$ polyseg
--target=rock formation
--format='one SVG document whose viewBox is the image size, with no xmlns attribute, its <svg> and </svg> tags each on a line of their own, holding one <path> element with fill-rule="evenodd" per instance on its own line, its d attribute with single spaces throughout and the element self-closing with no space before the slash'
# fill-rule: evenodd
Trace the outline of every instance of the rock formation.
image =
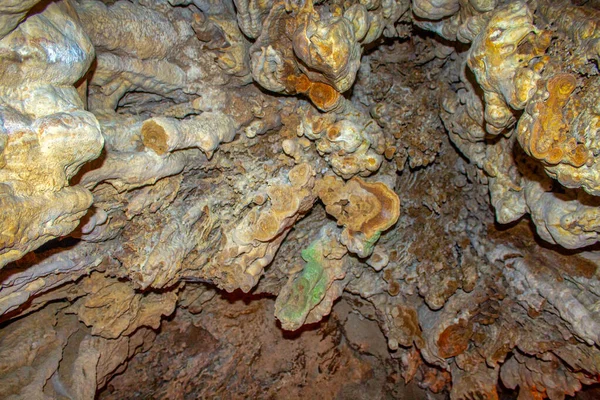
<svg viewBox="0 0 600 400">
<path fill-rule="evenodd" d="M 406 398 L 497 399 L 508 391 L 522 399 L 564 399 L 600 382 L 600 137 L 600 5 L 597 1 L 541 0 L 54 0 L 7 1 L 0 5 L 0 396 L 7 399 L 218 398 Z"/>
</svg>

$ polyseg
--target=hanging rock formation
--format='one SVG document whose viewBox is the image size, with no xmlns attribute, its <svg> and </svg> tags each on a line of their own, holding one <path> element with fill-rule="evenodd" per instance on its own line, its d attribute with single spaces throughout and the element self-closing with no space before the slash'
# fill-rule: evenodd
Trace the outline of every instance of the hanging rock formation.
<svg viewBox="0 0 600 400">
<path fill-rule="evenodd" d="M 138 0 L 6 1 L 0 5 L 0 392 L 5 399 L 220 398 L 358 398 L 406 398 L 497 399 L 509 389 L 520 399 L 564 399 L 600 382 L 600 78 L 600 6 L 597 1 L 505 0 Z"/>
</svg>

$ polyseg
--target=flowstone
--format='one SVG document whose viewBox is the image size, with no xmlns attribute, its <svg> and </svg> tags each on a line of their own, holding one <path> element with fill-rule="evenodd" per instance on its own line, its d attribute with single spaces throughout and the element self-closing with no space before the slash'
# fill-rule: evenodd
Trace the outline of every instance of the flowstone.
<svg viewBox="0 0 600 400">
<path fill-rule="evenodd" d="M 600 98 L 600 7 L 597 1 L 503 0 L 26 0 L 5 0 L 0 6 L 0 397 L 9 399 L 214 398 L 405 398 L 498 399 L 505 395 L 526 399 L 598 396 L 589 388 L 600 383 Z"/>
</svg>

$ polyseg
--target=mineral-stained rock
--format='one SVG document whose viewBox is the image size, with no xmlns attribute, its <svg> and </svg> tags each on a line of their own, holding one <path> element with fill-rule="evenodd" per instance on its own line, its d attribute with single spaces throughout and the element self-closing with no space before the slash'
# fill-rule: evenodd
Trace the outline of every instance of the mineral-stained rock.
<svg viewBox="0 0 600 400">
<path fill-rule="evenodd" d="M 279 0 L 275 2 L 268 17 L 264 21 L 261 33 L 250 50 L 253 76 L 256 81 L 268 90 L 287 94 L 306 93 L 320 110 L 329 111 L 336 105 L 334 100 L 323 102 L 319 92 L 331 92 L 331 96 L 337 99 L 340 93 L 345 92 L 353 85 L 360 64 L 361 44 L 371 43 L 381 35 L 386 27 L 395 33 L 395 29 L 390 28 L 406 9 L 402 1 L 386 2 L 382 4 L 375 2 L 366 6 L 359 4 L 337 5 L 329 9 L 315 7 L 311 1 L 301 2 L 288 2 Z"/>
<path fill-rule="evenodd" d="M 485 29 L 475 39 L 469 51 L 468 62 L 484 92 L 485 108 L 485 119 L 488 124 L 487 129 L 490 134 L 497 134 L 514 122 L 509 106 L 515 109 L 522 109 L 532 97 L 539 75 L 535 72 L 543 67 L 543 55 L 550 42 L 549 32 L 543 31 L 538 31 L 532 23 L 533 18 L 531 12 L 525 3 L 518 1 L 495 10 Z"/>
<path fill-rule="evenodd" d="M 344 185 L 341 181 L 329 175 L 317 183 L 316 191 L 326 207 L 327 212 L 335 217 L 340 225 L 345 228 L 342 233 L 341 240 L 349 250 L 361 257 L 367 257 L 373 252 L 374 246 L 382 233 L 397 222 L 400 211 L 400 203 L 396 194 L 383 183 L 368 183 L 359 178 L 355 178 Z"/>
<path fill-rule="evenodd" d="M 93 46 L 80 25 L 70 1 L 49 4 L 43 11 L 29 17 L 0 41 L 0 56 L 3 67 L 0 71 L 0 106 L 2 111 L 0 133 L 1 180 L 0 267 L 18 259 L 48 241 L 68 234 L 73 231 L 92 203 L 91 193 L 80 186 L 70 186 L 69 181 L 85 163 L 97 157 L 103 145 L 99 124 L 94 116 L 83 109 L 84 105 L 74 85 L 86 72 L 95 56 Z"/>
<path fill-rule="evenodd" d="M 77 2 L 76 10 L 86 31 L 92 40 L 95 47 L 101 51 L 113 51 L 118 53 L 125 54 L 142 59 L 159 58 L 165 57 L 177 42 L 178 33 L 175 27 L 164 14 L 145 7 L 140 7 L 126 1 L 118 1 L 108 7 L 103 2 L 86 0 Z"/>
<path fill-rule="evenodd" d="M 449 0 L 101 0 L 7 1 L 0 6 L 0 397 L 12 399 L 212 398 L 435 399 L 566 398 L 600 381 L 600 135 L 600 28 L 599 1 Z"/>
<path fill-rule="evenodd" d="M 302 251 L 302 258 L 307 262 L 298 276 L 292 277 L 279 293 L 275 307 L 275 315 L 281 322 L 283 329 L 294 330 L 299 328 L 306 322 L 312 322 L 319 321 L 324 315 L 330 312 L 333 302 L 341 293 L 335 281 L 345 278 L 344 262 L 343 258 L 348 251 L 340 244 L 339 233 L 331 226 L 325 226 L 321 231 L 318 238 Z"/>
<path fill-rule="evenodd" d="M 195 118 L 181 121 L 173 119 L 163 118 L 154 118 L 146 120 L 141 129 L 142 138 L 144 145 L 160 155 L 165 153 L 192 147 L 200 148 L 204 152 L 210 157 L 221 142 L 230 142 L 235 137 L 235 130 L 233 120 L 227 116 L 217 112 L 207 112 Z"/>
<path fill-rule="evenodd" d="M 91 334 L 111 339 L 115 339 L 121 336 L 128 336 L 141 326 L 148 326 L 158 328 L 162 316 L 171 314 L 174 309 L 177 296 L 172 292 L 162 296 L 154 293 L 143 294 L 135 292 L 133 288 L 125 283 L 107 279 L 97 274 L 92 274 L 91 278 L 85 278 L 80 284 L 88 294 L 77 301 L 66 311 L 77 314 L 79 319 L 88 326 L 91 326 Z"/>
<path fill-rule="evenodd" d="M 27 13 L 40 0 L 29 0 L 25 1 L 21 0 L 11 0 L 4 3 L 0 9 L 0 38 L 11 32 L 25 17 Z"/>
</svg>

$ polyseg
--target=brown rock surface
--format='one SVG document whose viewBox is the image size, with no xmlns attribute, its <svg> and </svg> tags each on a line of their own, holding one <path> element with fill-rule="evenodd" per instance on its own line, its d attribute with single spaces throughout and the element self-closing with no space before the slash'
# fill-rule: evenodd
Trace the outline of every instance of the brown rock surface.
<svg viewBox="0 0 600 400">
<path fill-rule="evenodd" d="M 598 1 L 450 0 L 94 0 L 6 1 L 0 3 L 0 397 L 9 399 L 244 398 L 400 399 L 543 398 L 589 397 L 600 380 L 600 56 L 600 8 Z"/>
</svg>

